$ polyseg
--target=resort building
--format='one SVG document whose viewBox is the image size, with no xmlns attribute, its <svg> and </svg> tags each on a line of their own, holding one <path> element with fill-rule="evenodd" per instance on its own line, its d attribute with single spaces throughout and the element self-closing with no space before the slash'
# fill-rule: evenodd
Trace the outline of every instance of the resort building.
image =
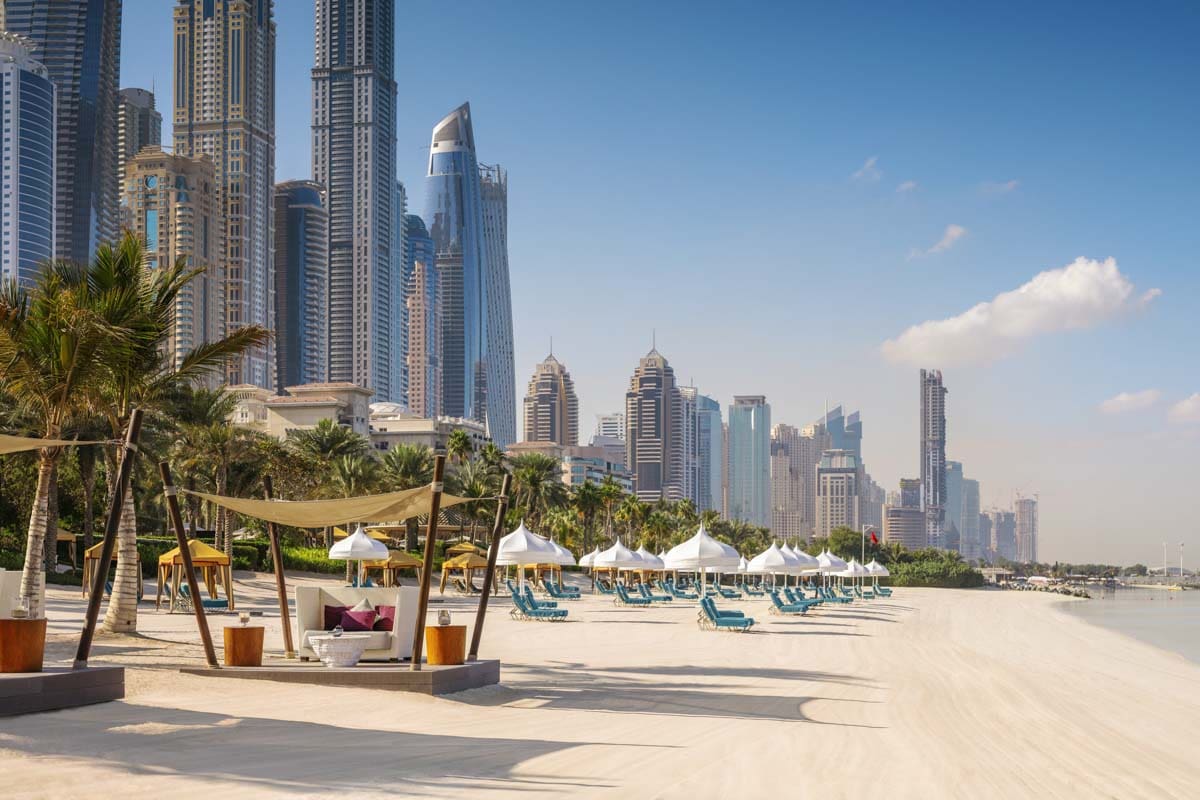
<svg viewBox="0 0 1200 800">
<path fill-rule="evenodd" d="M 667 361 L 655 348 L 641 359 L 631 378 L 629 389 L 626 394 L 627 468 L 632 472 L 634 493 L 644 502 L 656 502 L 663 499 L 674 501 L 683 498 L 681 475 L 683 463 L 679 413 L 680 409 L 674 371 Z"/>
<path fill-rule="evenodd" d="M 728 438 L 729 492 L 727 514 L 730 519 L 740 520 L 763 528 L 771 525 L 770 428 L 770 407 L 764 396 L 735 396 L 728 410 Z"/>
<path fill-rule="evenodd" d="M 227 333 L 250 324 L 273 330 L 275 323 L 274 242 L 275 82 L 275 29 L 272 0 L 178 0 L 174 15 L 173 138 L 175 154 L 195 158 L 206 154 L 214 164 L 218 208 L 222 210 L 225 272 L 224 323 Z M 273 339 L 230 361 L 225 382 L 273 388 L 277 369 Z"/>
<path fill-rule="evenodd" d="M 947 495 L 945 395 L 948 391 L 944 388 L 941 370 L 920 370 L 920 462 L 923 506 L 926 513 L 927 540 L 930 546 L 942 547 Z"/>
<path fill-rule="evenodd" d="M 564 483 L 573 488 L 586 483 L 600 484 L 610 477 L 626 493 L 632 493 L 632 479 L 621 463 L 610 461 L 606 449 L 594 447 L 565 447 L 562 454 L 562 478 Z"/>
<path fill-rule="evenodd" d="M 117 175 L 123 180 L 127 163 L 144 147 L 151 145 L 161 145 L 162 114 L 156 110 L 154 94 L 149 90 L 138 88 L 126 88 L 120 90 L 118 97 L 117 118 Z"/>
<path fill-rule="evenodd" d="M 485 272 L 484 283 L 486 302 L 486 419 L 490 436 L 500 448 L 517 440 L 515 398 L 515 371 L 512 312 L 507 235 L 507 179 L 507 171 L 498 165 L 480 165 L 479 171 Z"/>
<path fill-rule="evenodd" d="M 551 354 L 537 365 L 529 382 L 524 402 L 524 419 L 523 440 L 527 442 L 552 442 L 566 446 L 575 446 L 578 442 L 578 401 L 570 374 L 562 363 Z"/>
<path fill-rule="evenodd" d="M 119 231 L 119 175 L 117 167 L 117 111 L 121 44 L 122 0 L 3 0 L 4 30 L 24 37 L 32 43 L 32 56 L 40 62 L 56 87 L 55 159 L 54 230 L 56 257 L 81 263 L 88 263 L 99 245 L 117 238 Z"/>
<path fill-rule="evenodd" d="M 815 537 L 828 537 L 835 528 L 846 527 L 858 530 L 860 525 L 859 506 L 860 489 L 858 481 L 859 469 L 858 461 L 852 451 L 835 449 L 825 451 L 816 469 L 816 506 Z"/>
<path fill-rule="evenodd" d="M 1034 497 L 1018 497 L 1014 503 L 1015 543 L 1016 556 L 1015 560 L 1021 563 L 1032 563 L 1038 561 L 1038 499 Z"/>
<path fill-rule="evenodd" d="M 419 416 L 409 412 L 399 403 L 375 403 L 371 405 L 370 428 L 370 441 L 375 450 L 384 452 L 400 445 L 427 447 L 435 453 L 446 454 L 449 437 L 457 430 L 466 431 L 475 452 L 491 441 L 482 422 L 441 416 L 431 418 Z"/>
<path fill-rule="evenodd" d="M 285 439 L 290 431 L 314 429 L 322 420 L 331 420 L 364 437 L 371 433 L 370 390 L 353 384 L 331 382 L 286 387 L 287 395 L 274 395 L 267 390 L 248 384 L 229 386 L 225 390 L 237 398 L 237 405 L 229 420 L 234 424 L 251 428 L 281 440 Z"/>
<path fill-rule="evenodd" d="M 56 144 L 55 87 L 45 67 L 33 57 L 33 44 L 19 35 L 0 33 L 0 159 L 0 279 L 19 281 L 27 286 L 33 282 L 43 262 L 55 258 L 56 193 L 55 172 Z"/>
<path fill-rule="evenodd" d="M 275 188 L 275 269 L 277 385 L 282 386 L 327 382 L 329 378 L 328 259 L 328 216 L 321 185 L 311 181 L 298 180 L 277 184 Z"/>
<path fill-rule="evenodd" d="M 437 418 L 442 410 L 441 336 L 442 332 L 441 297 L 433 242 L 422 219 L 416 215 L 409 214 L 404 216 L 404 251 L 405 315 L 407 323 L 407 405 L 410 412 L 419 417 Z"/>
<path fill-rule="evenodd" d="M 317 0 L 315 7 L 315 55 L 312 73 L 312 177 L 325 188 L 329 220 L 329 369 L 331 381 L 348 381 L 374 390 L 377 401 L 401 401 L 403 355 L 393 315 L 402 314 L 402 277 L 393 275 L 393 225 L 402 225 L 402 210 L 395 209 L 397 84 L 394 79 L 394 3 L 371 0 Z"/>
<path fill-rule="evenodd" d="M 123 224 L 145 243 L 148 269 L 171 266 L 183 258 L 189 267 L 203 271 L 181 288 L 174 302 L 174 316 L 167 346 L 173 364 L 178 367 L 192 350 L 204 344 L 219 340 L 224 335 L 223 292 L 224 269 L 220 217 L 213 164 L 205 155 L 195 159 L 163 152 L 158 146 L 148 145 L 127 162 L 121 197 Z"/>
</svg>

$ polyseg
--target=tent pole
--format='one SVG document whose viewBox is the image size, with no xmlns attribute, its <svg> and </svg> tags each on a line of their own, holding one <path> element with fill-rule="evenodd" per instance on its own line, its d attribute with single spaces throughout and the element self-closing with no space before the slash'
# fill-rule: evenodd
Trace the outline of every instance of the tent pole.
<svg viewBox="0 0 1200 800">
<path fill-rule="evenodd" d="M 508 496 L 511 484 L 511 475 L 507 473 L 503 477 L 488 557 L 488 562 L 485 574 L 469 651 L 467 657 L 468 662 L 478 660 L 478 652 L 491 588 L 494 582 L 494 576 L 498 554 L 498 544 L 503 528 L 508 505 Z"/>
<path fill-rule="evenodd" d="M 177 490 L 173 483 L 169 465 L 163 460 L 159 465 L 170 518 L 176 533 L 185 578 L 188 584 L 191 601 L 204 648 L 207 662 L 210 668 L 220 669 L 203 605 L 203 600 L 187 540 L 178 502 Z"/>
<path fill-rule="evenodd" d="M 443 481 L 446 458 L 444 454 L 435 455 L 433 480 L 431 484 L 430 509 L 428 520 L 420 589 L 412 651 L 411 671 L 420 671 L 424 640 L 424 635 L 435 546 L 443 487 Z"/>
<path fill-rule="evenodd" d="M 141 409 L 134 407 L 131 412 L 124 445 L 106 522 L 99 562 L 93 576 L 94 580 L 89 594 L 84 626 L 80 638 L 73 666 L 75 670 L 87 668 L 89 656 L 109 568 L 115 551 L 117 534 L 122 514 L 125 494 L 129 489 L 139 441 L 142 417 Z"/>
<path fill-rule="evenodd" d="M 268 521 L 267 526 L 268 537 L 270 544 L 282 626 L 286 658 L 292 658 L 296 657 L 290 621 L 286 581 L 279 537 L 275 524 Z M 273 500 L 273 482 L 271 476 L 264 474 L 263 479 L 264 495 L 266 500 Z"/>
</svg>

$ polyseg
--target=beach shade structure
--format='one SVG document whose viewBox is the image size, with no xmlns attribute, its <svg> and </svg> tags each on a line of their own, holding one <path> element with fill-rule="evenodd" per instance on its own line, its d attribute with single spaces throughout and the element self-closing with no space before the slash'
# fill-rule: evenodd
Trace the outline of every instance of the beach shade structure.
<svg viewBox="0 0 1200 800">
<path fill-rule="evenodd" d="M 385 529 L 374 526 L 367 528 L 360 525 L 356 528 L 355 533 L 361 532 L 367 537 L 377 542 L 386 542 L 391 541 L 393 537 L 387 533 Z M 346 529 L 339 527 L 334 527 L 334 536 L 335 542 L 346 539 L 351 535 Z"/>
<path fill-rule="evenodd" d="M 82 594 L 86 597 L 95 579 L 95 573 L 99 566 L 103 544 L 102 540 L 84 551 Z M 115 548 L 111 556 L 110 565 L 117 562 L 117 553 Z M 138 574 L 141 575 L 141 558 L 139 551 L 138 560 Z M 139 600 L 142 595 L 139 590 Z"/>
<path fill-rule="evenodd" d="M 644 545 L 634 552 L 643 560 L 643 566 L 640 568 L 644 571 L 661 571 L 665 570 L 665 562 L 661 558 L 645 548 Z"/>
<path fill-rule="evenodd" d="M 224 553 L 201 541 L 193 539 L 186 542 L 194 570 L 206 586 L 213 601 L 218 599 L 218 584 L 224 589 L 226 600 L 221 603 L 233 611 L 235 607 L 235 598 L 232 590 L 231 559 Z M 179 603 L 184 582 L 184 571 L 181 550 L 178 546 L 160 555 L 158 563 L 156 609 L 160 607 L 161 599 L 164 588 L 168 590 L 169 610 L 174 611 Z M 215 602 L 207 602 L 200 598 L 191 598 L 192 602 L 200 603 L 205 606 L 215 605 Z"/>
<path fill-rule="evenodd" d="M 355 574 L 361 579 L 363 562 L 372 561 L 386 560 L 389 554 L 386 546 L 382 541 L 372 538 L 360 524 L 352 534 L 336 542 L 329 550 L 328 557 L 333 560 L 358 561 L 360 566 Z"/>
<path fill-rule="evenodd" d="M 496 566 L 518 566 L 519 583 L 524 586 L 524 566 L 551 563 L 559 556 L 549 541 L 529 530 L 522 521 L 516 529 L 500 539 L 497 548 Z"/>
<path fill-rule="evenodd" d="M 817 556 L 820 573 L 827 578 L 830 575 L 836 574 L 844 570 L 847 566 L 846 562 L 831 553 L 827 549 Z"/>
<path fill-rule="evenodd" d="M 865 566 L 872 580 L 872 586 L 878 591 L 878 579 L 881 577 L 888 577 L 890 573 L 887 568 L 873 559 L 873 560 Z"/>
<path fill-rule="evenodd" d="M 445 549 L 445 554 L 451 557 L 467 553 L 471 553 L 482 556 L 487 556 L 486 551 L 472 543 L 467 541 L 462 541 Z"/>
<path fill-rule="evenodd" d="M 573 566 L 577 563 L 573 553 L 567 548 L 558 544 L 554 541 L 550 539 L 549 543 L 555 552 L 556 556 L 552 563 L 561 566 Z"/>
<path fill-rule="evenodd" d="M 594 559 L 601 552 L 598 546 L 596 546 L 593 551 L 581 557 L 578 562 L 578 566 L 585 568 L 592 568 Z"/>
<path fill-rule="evenodd" d="M 592 561 L 593 570 L 602 570 L 613 571 L 641 569 L 644 563 L 639 555 L 634 551 L 623 545 L 619 536 L 613 546 L 597 554 Z"/>
<path fill-rule="evenodd" d="M 769 575 L 790 574 L 793 567 L 792 561 L 785 555 L 777 544 L 772 543 L 770 547 L 754 557 L 748 562 L 746 570 L 747 574 Z"/>
<path fill-rule="evenodd" d="M 479 570 L 486 570 L 488 565 L 488 559 L 475 553 L 463 553 L 443 563 L 439 592 L 443 594 L 451 572 L 459 571 L 463 573 L 463 587 L 466 592 L 474 592 L 474 573 Z"/>
<path fill-rule="evenodd" d="M 368 575 L 374 571 L 379 571 L 381 575 L 381 584 L 385 587 L 392 587 L 399 584 L 399 572 L 408 569 L 415 570 L 419 582 L 423 559 L 404 551 L 398 550 L 388 550 L 388 556 L 385 560 L 365 561 L 363 565 L 364 575 Z"/>
<path fill-rule="evenodd" d="M 809 574 L 819 572 L 820 566 L 818 560 L 814 557 L 801 550 L 793 548 L 791 552 L 794 557 L 799 561 L 805 574 Z"/>
<path fill-rule="evenodd" d="M 705 596 L 706 584 L 705 570 L 710 567 L 719 572 L 736 569 L 741 558 L 734 549 L 714 539 L 702 524 L 694 536 L 668 551 L 664 560 L 666 569 L 685 571 L 698 571 L 701 575 L 701 589 L 698 602 L 702 602 Z"/>
</svg>

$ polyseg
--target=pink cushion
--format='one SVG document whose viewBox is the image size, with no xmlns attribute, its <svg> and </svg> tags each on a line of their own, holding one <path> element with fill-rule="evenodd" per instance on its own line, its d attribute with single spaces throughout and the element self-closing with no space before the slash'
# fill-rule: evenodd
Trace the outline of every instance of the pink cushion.
<svg viewBox="0 0 1200 800">
<path fill-rule="evenodd" d="M 331 606 L 327 605 L 323 607 L 324 609 L 324 630 L 331 630 L 338 625 L 341 624 L 342 614 L 349 609 L 347 606 Z"/>
<path fill-rule="evenodd" d="M 389 605 L 380 605 L 375 608 L 378 615 L 373 627 L 374 631 L 392 631 L 394 628 L 394 622 L 396 610 L 395 606 Z"/>
<path fill-rule="evenodd" d="M 342 612 L 340 624 L 344 631 L 351 632 L 367 632 L 371 631 L 375 621 L 376 614 L 374 610 L 355 611 L 348 609 Z"/>
</svg>

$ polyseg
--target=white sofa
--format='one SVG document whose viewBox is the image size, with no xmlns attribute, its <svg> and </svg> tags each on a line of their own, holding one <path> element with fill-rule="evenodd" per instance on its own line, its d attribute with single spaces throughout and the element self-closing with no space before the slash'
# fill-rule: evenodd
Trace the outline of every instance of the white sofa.
<svg viewBox="0 0 1200 800">
<path fill-rule="evenodd" d="M 324 633 L 324 606 L 354 606 L 365 597 L 373 606 L 394 605 L 396 609 L 393 631 L 373 631 L 361 661 L 388 661 L 412 658 L 412 640 L 415 628 L 415 615 L 419 599 L 418 589 L 413 586 L 390 588 L 376 588 L 300 586 L 296 588 L 296 622 L 299 633 L 298 654 L 303 661 L 318 658 L 309 644 L 308 635 Z"/>
</svg>

